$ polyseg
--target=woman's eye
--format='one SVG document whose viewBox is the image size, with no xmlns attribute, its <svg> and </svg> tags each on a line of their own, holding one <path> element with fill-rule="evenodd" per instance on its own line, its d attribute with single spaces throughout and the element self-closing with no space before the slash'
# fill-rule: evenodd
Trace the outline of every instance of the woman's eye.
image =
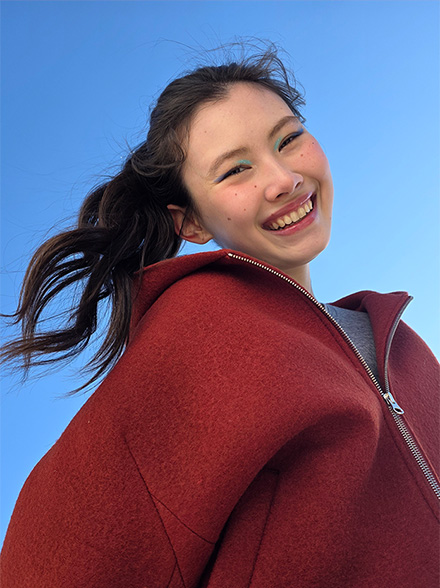
<svg viewBox="0 0 440 588">
<path fill-rule="evenodd" d="M 301 130 L 290 135 L 281 143 L 279 147 L 279 151 L 280 151 L 295 139 L 303 133 L 303 129 L 301 129 Z"/>
<path fill-rule="evenodd" d="M 241 173 L 245 170 L 249 169 L 249 167 L 244 166 L 240 165 L 235 167 L 227 172 L 222 176 L 220 177 L 218 181 L 221 181 L 231 176 L 237 175 Z"/>
</svg>

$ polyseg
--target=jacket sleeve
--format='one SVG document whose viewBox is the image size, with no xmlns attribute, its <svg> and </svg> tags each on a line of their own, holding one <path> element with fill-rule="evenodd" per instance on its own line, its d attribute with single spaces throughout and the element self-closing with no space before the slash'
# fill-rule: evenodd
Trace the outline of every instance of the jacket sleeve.
<svg viewBox="0 0 440 588">
<path fill-rule="evenodd" d="M 102 427 L 93 427 L 94 412 L 87 406 L 73 421 L 66 432 L 33 470 L 22 490 L 15 508 L 3 547 L 1 581 L 2 588 L 111 588 L 143 587 L 178 588 L 183 585 L 172 545 L 154 501 L 123 438 L 115 436 L 110 423 L 103 422 Z"/>
</svg>

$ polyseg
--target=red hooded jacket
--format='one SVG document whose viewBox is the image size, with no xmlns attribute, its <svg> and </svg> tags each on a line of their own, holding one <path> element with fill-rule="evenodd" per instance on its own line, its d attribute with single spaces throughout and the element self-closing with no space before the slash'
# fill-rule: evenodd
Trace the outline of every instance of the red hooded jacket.
<svg viewBox="0 0 440 588">
<path fill-rule="evenodd" d="M 423 588 L 438 588 L 438 510 L 440 491 L 438 480 L 438 365 L 428 348 L 399 318 L 409 299 L 406 293 L 359 292 L 334 304 L 369 314 L 373 327 L 380 383 L 374 380 L 344 334 L 319 303 L 283 273 L 246 256 L 225 250 L 168 260 L 146 269 L 136 298 L 130 342 L 122 358 L 28 478 L 19 497 L 4 544 L 2 588 Z"/>
</svg>

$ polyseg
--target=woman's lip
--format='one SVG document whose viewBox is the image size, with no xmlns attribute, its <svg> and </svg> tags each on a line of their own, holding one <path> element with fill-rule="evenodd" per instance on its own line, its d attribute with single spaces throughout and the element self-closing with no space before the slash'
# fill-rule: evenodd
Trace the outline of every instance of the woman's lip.
<svg viewBox="0 0 440 588">
<path fill-rule="evenodd" d="M 316 195 L 312 192 L 308 193 L 298 197 L 292 202 L 289 203 L 275 213 L 271 215 L 263 222 L 262 227 L 265 229 L 271 229 L 270 225 L 275 221 L 284 215 L 288 215 L 292 212 L 297 210 L 306 202 L 313 196 Z"/>
<path fill-rule="evenodd" d="M 313 204 L 313 209 L 304 217 L 300 220 L 289 225 L 284 228 L 276 230 L 268 228 L 271 233 L 278 236 L 288 236 L 310 225 L 315 219 L 317 215 L 317 199 L 315 194 L 312 194 Z"/>
</svg>

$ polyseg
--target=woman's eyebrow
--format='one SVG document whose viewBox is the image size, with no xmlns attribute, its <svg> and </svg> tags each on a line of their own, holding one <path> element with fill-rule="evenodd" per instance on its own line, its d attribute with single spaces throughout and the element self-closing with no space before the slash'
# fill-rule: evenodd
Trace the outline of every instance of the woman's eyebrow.
<svg viewBox="0 0 440 588">
<path fill-rule="evenodd" d="M 275 136 L 287 123 L 292 122 L 296 122 L 298 121 L 297 117 L 296 117 L 292 115 L 288 115 L 288 116 L 283 117 L 273 128 L 269 134 L 269 139 L 273 139 Z"/>
<path fill-rule="evenodd" d="M 248 147 L 240 147 L 235 149 L 225 152 L 217 157 L 213 163 L 210 167 L 208 173 L 208 177 L 214 177 L 217 175 L 219 167 L 226 161 L 233 158 L 244 155 L 248 152 Z M 268 136 L 269 140 L 273 139 L 273 138 L 287 123 L 292 122 L 297 122 L 298 118 L 292 115 L 287 115 L 281 119 L 276 124 L 270 132 Z"/>
</svg>

